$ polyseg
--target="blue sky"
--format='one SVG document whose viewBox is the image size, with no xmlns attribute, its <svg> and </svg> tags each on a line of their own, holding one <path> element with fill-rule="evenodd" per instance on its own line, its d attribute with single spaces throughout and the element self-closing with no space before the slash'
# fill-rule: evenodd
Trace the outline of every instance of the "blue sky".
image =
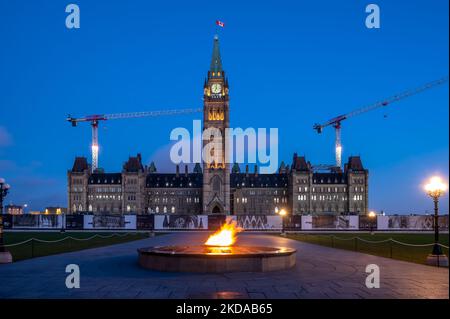
<svg viewBox="0 0 450 319">
<path fill-rule="evenodd" d="M 89 156 L 90 132 L 89 124 L 73 128 L 65 120 L 67 114 L 80 115 L 202 106 L 202 86 L 209 65 L 216 18 L 227 24 L 220 32 L 222 60 L 230 82 L 231 123 L 232 127 L 279 127 L 279 158 L 290 164 L 294 152 L 304 155 L 313 163 L 332 163 L 334 159 L 333 147 L 334 131 L 328 128 L 320 136 L 311 128 L 314 124 L 448 74 L 448 0 L 373 1 L 381 7 L 381 29 L 365 28 L 365 7 L 368 1 L 167 1 L 74 1 L 81 9 L 81 29 L 71 31 L 65 27 L 65 6 L 72 2 L 56 0 L 0 1 L 0 173 L 13 187 L 5 203 L 29 204 L 32 209 L 40 209 L 47 205 L 66 205 L 66 176 L 75 156 Z M 359 155 L 370 172 L 370 208 L 391 213 L 431 212 L 431 202 L 422 192 L 421 185 L 428 176 L 438 173 L 448 178 L 449 166 L 448 83 L 395 104 L 384 110 L 378 110 L 344 122 L 342 136 L 345 161 L 349 155 Z M 161 159 L 168 148 L 170 131 L 175 127 L 190 127 L 199 114 L 169 118 L 121 120 L 102 124 L 100 130 L 100 166 L 109 171 L 120 170 L 127 157 L 140 152 L 145 162 Z M 448 195 L 441 206 L 448 213 Z M 157 162 L 157 168 L 173 169 Z"/>
</svg>

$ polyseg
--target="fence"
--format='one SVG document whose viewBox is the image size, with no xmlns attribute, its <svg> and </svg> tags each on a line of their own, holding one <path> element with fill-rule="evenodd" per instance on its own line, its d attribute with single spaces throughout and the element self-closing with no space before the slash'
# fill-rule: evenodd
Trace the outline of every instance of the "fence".
<svg viewBox="0 0 450 319">
<path fill-rule="evenodd" d="M 97 234 L 83 239 L 84 234 L 80 232 L 79 237 L 68 236 L 55 240 L 47 240 L 40 238 L 30 238 L 26 240 L 10 244 L 4 245 L 11 253 L 14 261 L 31 258 L 79 250 L 124 242 L 143 238 L 147 235 L 143 233 L 115 233 L 108 235 L 103 235 Z"/>
<path fill-rule="evenodd" d="M 100 229 L 117 230 L 215 230 L 227 220 L 235 220 L 239 226 L 247 230 L 255 230 L 278 231 L 282 229 L 293 231 L 310 230 L 345 230 L 349 231 L 366 230 L 433 230 L 433 215 L 397 216 L 377 216 L 377 218 L 369 218 L 368 216 L 346 215 L 298 215 L 282 217 L 278 215 L 200 215 L 160 214 L 138 215 L 104 215 L 82 214 L 64 215 L 4 215 L 4 229 L 59 229 L 64 228 L 68 230 L 96 230 Z M 448 215 L 439 216 L 439 226 L 440 230 L 448 231 L 449 219 Z"/>
<path fill-rule="evenodd" d="M 310 243 L 317 244 L 334 248 L 349 250 L 385 257 L 420 263 L 425 263 L 426 258 L 431 251 L 434 243 L 425 244 L 417 243 L 416 244 L 403 242 L 387 236 L 393 236 L 390 234 L 386 234 L 385 239 L 379 240 L 368 240 L 369 235 L 365 238 L 358 236 L 338 236 L 327 234 L 320 234 L 297 233 L 293 234 L 289 234 L 287 237 Z M 448 255 L 449 251 L 449 247 L 443 244 L 439 244 L 443 250 L 444 254 Z M 381 237 L 383 235 L 378 233 L 377 238 Z M 415 241 L 421 241 L 420 236 Z M 399 233 L 399 237 L 404 236 Z M 412 237 L 407 240 L 411 241 Z"/>
</svg>

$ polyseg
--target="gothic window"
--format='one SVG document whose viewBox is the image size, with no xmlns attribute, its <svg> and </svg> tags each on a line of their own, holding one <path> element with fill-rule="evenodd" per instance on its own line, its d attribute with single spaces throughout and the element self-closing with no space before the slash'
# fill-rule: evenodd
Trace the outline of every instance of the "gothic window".
<svg viewBox="0 0 450 319">
<path fill-rule="evenodd" d="M 219 191 L 220 193 L 220 186 L 221 182 L 219 178 L 217 177 L 215 177 L 213 181 L 213 191 L 218 193 Z"/>
</svg>

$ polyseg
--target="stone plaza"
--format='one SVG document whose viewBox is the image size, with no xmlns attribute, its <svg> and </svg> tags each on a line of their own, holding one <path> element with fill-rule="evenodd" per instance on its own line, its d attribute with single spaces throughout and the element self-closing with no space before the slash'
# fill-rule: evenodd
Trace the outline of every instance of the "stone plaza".
<svg viewBox="0 0 450 319">
<path fill-rule="evenodd" d="M 258 245 L 293 248 L 297 250 L 296 266 L 288 270 L 261 273 L 245 272 L 212 274 L 159 272 L 140 268 L 137 261 L 137 249 L 150 246 L 193 244 L 202 244 L 210 233 L 204 232 L 177 232 L 122 244 L 26 260 L 0 266 L 0 298 L 130 298 L 187 299 L 213 298 L 268 299 L 286 298 L 291 299 L 356 299 L 393 298 L 397 299 L 414 298 L 449 298 L 449 269 L 422 265 L 354 252 L 330 248 L 296 241 L 270 234 L 252 233 L 243 233 L 239 235 L 238 245 Z M 67 274 L 65 270 L 68 264 L 77 264 L 80 269 L 80 288 L 67 289 L 65 283 Z M 368 275 L 365 271 L 368 264 L 377 264 L 380 269 L 380 288 L 367 288 L 365 282 Z"/>
</svg>

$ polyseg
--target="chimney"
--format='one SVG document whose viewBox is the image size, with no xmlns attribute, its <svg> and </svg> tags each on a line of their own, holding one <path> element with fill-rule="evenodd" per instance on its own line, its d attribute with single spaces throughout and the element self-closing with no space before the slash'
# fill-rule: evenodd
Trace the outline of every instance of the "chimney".
<svg viewBox="0 0 450 319">
<path fill-rule="evenodd" d="M 245 170 L 246 174 L 247 177 L 249 172 L 249 167 L 247 163 Z"/>
<path fill-rule="evenodd" d="M 179 177 L 179 166 L 177 163 L 176 168 L 176 177 Z"/>
<path fill-rule="evenodd" d="M 257 178 L 258 175 L 258 167 L 255 163 L 254 169 L 254 173 Z"/>
<path fill-rule="evenodd" d="M 188 165 L 185 165 L 185 175 L 187 178 L 188 174 Z"/>
</svg>

